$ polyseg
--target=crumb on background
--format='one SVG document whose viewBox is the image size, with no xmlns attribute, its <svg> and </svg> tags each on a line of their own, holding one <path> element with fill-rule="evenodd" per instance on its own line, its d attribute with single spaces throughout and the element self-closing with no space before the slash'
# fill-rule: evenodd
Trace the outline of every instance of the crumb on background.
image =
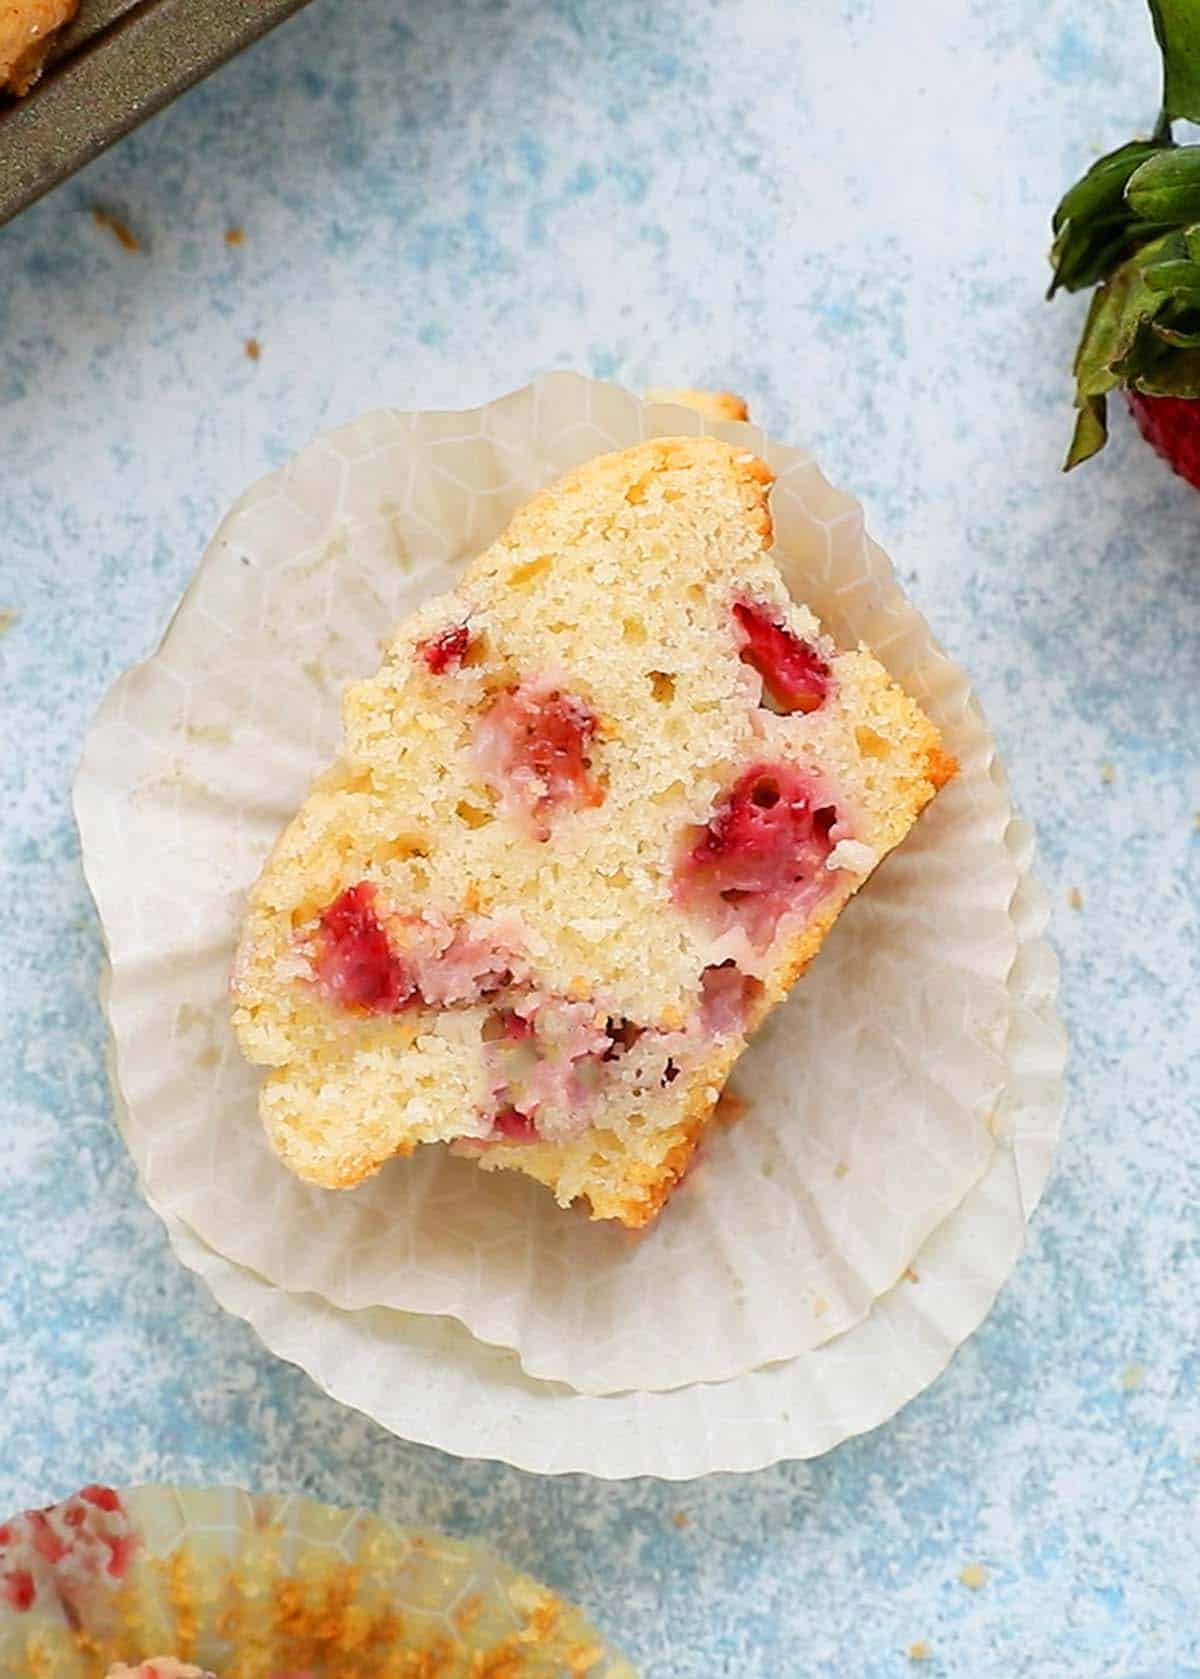
<svg viewBox="0 0 1200 1679">
<path fill-rule="evenodd" d="M 232 247 L 240 246 L 244 243 L 245 235 L 242 226 L 231 226 L 225 230 L 224 239 L 227 246 Z"/>
<path fill-rule="evenodd" d="M 925 1640 L 919 1640 L 908 1646 L 905 1653 L 911 1662 L 922 1662 L 930 1660 L 933 1654 L 931 1645 Z"/>
<path fill-rule="evenodd" d="M 682 1530 L 689 1526 L 689 1518 L 685 1511 L 678 1510 L 673 1513 L 671 1519 L 673 1524 L 677 1529 Z"/>
<path fill-rule="evenodd" d="M 127 223 L 111 212 L 99 206 L 92 206 L 91 215 L 96 225 L 112 233 L 123 248 L 130 252 L 139 252 L 143 249 L 140 240 Z"/>
<path fill-rule="evenodd" d="M 918 1273 L 913 1266 L 908 1266 L 903 1274 L 905 1280 L 914 1284 L 919 1282 L 920 1278 Z"/>
<path fill-rule="evenodd" d="M 1077 911 L 1082 909 L 1083 905 L 1083 899 L 1081 891 L 1076 885 L 1069 889 L 1067 896 L 1067 901 L 1070 908 Z"/>
<path fill-rule="evenodd" d="M 244 353 L 247 358 L 255 362 L 259 362 L 261 355 L 261 346 L 257 338 L 252 337 L 245 340 L 244 347 Z"/>
<path fill-rule="evenodd" d="M 988 1577 L 988 1570 L 981 1563 L 971 1563 L 963 1567 L 958 1577 L 961 1584 L 972 1591 L 978 1591 L 986 1584 Z"/>
<path fill-rule="evenodd" d="M 849 1171 L 849 1165 L 844 1161 L 839 1161 L 834 1168 L 834 1177 L 840 1179 L 845 1177 Z"/>
<path fill-rule="evenodd" d="M 1114 783 L 1116 772 L 1114 764 L 1110 761 L 1105 761 L 1101 766 L 1100 772 L 1102 781 L 1107 784 Z"/>
<path fill-rule="evenodd" d="M 8 608 L 0 608 L 0 638 L 8 633 L 19 619 L 20 614 L 16 609 Z"/>
<path fill-rule="evenodd" d="M 1140 1363 L 1133 1362 L 1126 1365 L 1121 1373 L 1121 1384 L 1124 1391 L 1131 1392 L 1142 1386 L 1146 1372 L 1145 1366 Z"/>
<path fill-rule="evenodd" d="M 823 1297 L 818 1296 L 814 1301 L 813 1306 L 813 1315 L 819 1317 L 824 1315 L 829 1309 L 829 1301 Z"/>
</svg>

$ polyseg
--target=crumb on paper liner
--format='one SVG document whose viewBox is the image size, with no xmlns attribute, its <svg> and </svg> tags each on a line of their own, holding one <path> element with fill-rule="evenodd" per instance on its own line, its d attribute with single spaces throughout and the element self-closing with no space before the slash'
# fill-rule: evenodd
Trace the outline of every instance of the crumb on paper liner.
<svg viewBox="0 0 1200 1679">
<path fill-rule="evenodd" d="M 345 1196 L 302 1186 L 271 1156 L 255 1112 L 257 1081 L 232 1044 L 226 986 L 243 896 L 276 834 L 337 746 L 337 691 L 347 678 L 376 668 L 379 640 L 415 601 L 454 582 L 459 564 L 491 538 L 531 490 L 589 455 L 654 432 L 708 429 L 695 412 L 644 406 L 626 390 L 555 374 L 469 414 L 373 414 L 321 439 L 245 495 L 221 526 L 158 654 L 120 679 L 92 729 L 76 792 L 87 869 L 113 960 L 110 1009 L 130 1147 L 149 1197 L 231 1258 L 295 1293 L 317 1293 L 345 1311 L 374 1306 L 459 1319 L 481 1341 L 515 1350 L 529 1375 L 598 1394 L 726 1380 L 833 1340 L 862 1319 L 989 1168 L 996 1144 L 987 1119 L 1003 1096 L 1008 971 L 1017 951 L 1009 907 L 1019 877 L 1003 841 L 1011 810 L 993 745 L 964 677 L 943 655 L 864 531 L 859 505 L 827 484 L 808 457 L 740 424 L 735 431 L 778 472 L 772 505 L 784 578 L 849 642 L 864 638 L 938 721 L 964 768 L 837 925 L 817 963 L 741 1064 L 754 1107 L 743 1125 L 710 1136 L 705 1161 L 644 1241 L 564 1217 L 539 1186 L 502 1173 L 483 1183 L 472 1166 L 428 1147 Z M 265 1220 L 229 1216 L 248 1202 L 272 1209 Z M 865 1005 L 882 988 L 888 1008 Z"/>
<path fill-rule="evenodd" d="M 0 1526 L 0 1675 L 5 1679 L 102 1679 L 112 1665 L 171 1655 L 231 1679 L 555 1679 L 634 1679 L 633 1670 L 607 1646 L 576 1608 L 504 1565 L 486 1549 L 308 1500 L 223 1489 L 136 1488 L 124 1493 L 94 1486 L 45 1510 L 28 1512 Z"/>
</svg>

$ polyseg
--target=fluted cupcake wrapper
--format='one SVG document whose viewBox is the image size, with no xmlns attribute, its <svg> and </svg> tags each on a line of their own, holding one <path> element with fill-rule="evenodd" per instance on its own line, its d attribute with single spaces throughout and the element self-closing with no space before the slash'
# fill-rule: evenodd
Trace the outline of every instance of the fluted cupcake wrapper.
<svg viewBox="0 0 1200 1679">
<path fill-rule="evenodd" d="M 719 425 L 574 375 L 553 375 L 484 408 L 461 414 L 375 414 L 323 438 L 245 495 L 222 524 L 158 653 L 115 685 L 89 737 L 76 793 L 87 874 L 101 912 L 113 967 L 109 1006 L 127 1138 L 149 1200 L 219 1254 L 293 1296 L 317 1296 L 341 1312 L 390 1311 L 458 1319 L 479 1341 L 513 1352 L 527 1376 L 597 1396 L 724 1382 L 835 1343 L 868 1316 L 995 1164 L 1009 1095 L 1010 974 L 1019 948 L 1011 907 L 1022 873 L 1005 841 L 1012 813 L 994 745 L 962 672 L 946 659 L 865 530 L 859 504 L 827 484 L 810 458 L 744 425 Z M 423 1148 L 350 1194 L 323 1193 L 292 1178 L 270 1152 L 256 1115 L 257 1073 L 243 1063 L 231 1035 L 227 986 L 243 898 L 279 830 L 338 746 L 340 687 L 377 666 L 379 642 L 416 603 L 447 587 L 532 492 L 581 460 L 646 436 L 712 430 L 764 456 L 779 475 L 772 496 L 777 555 L 792 592 L 809 602 L 844 646 L 865 640 L 936 721 L 962 770 L 837 924 L 814 966 L 746 1055 L 736 1079 L 750 1106 L 737 1126 L 710 1128 L 700 1166 L 643 1238 L 562 1214 L 542 1188 L 515 1174 L 484 1174 L 440 1148 Z M 1024 1219 L 1014 1196 L 1001 1248 L 1019 1245 Z"/>
<path fill-rule="evenodd" d="M 246 1320 L 271 1350 L 300 1366 L 331 1396 L 364 1412 L 400 1436 L 462 1455 L 495 1458 L 544 1475 L 583 1471 L 606 1478 L 652 1475 L 679 1481 L 717 1471 L 750 1472 L 782 1459 L 814 1457 L 884 1422 L 939 1375 L 960 1345 L 981 1323 L 1021 1252 L 1025 1227 L 1045 1188 L 1061 1123 L 1065 1038 L 1056 1014 L 1057 962 L 1044 937 L 1049 901 L 1029 871 L 1033 839 L 1026 824 L 1015 819 L 1005 837 L 1022 878 L 1011 909 L 1020 942 L 1009 980 L 1012 1011 L 1006 1049 L 1007 1084 L 993 1163 L 964 1201 L 920 1249 L 904 1278 L 875 1301 L 865 1320 L 817 1349 L 720 1384 L 695 1384 L 668 1392 L 589 1396 L 529 1377 L 513 1354 L 475 1340 L 456 1320 L 380 1309 L 341 1311 L 317 1296 L 291 1294 L 212 1250 L 180 1221 L 162 1214 L 178 1258 L 202 1277 L 222 1306 Z"/>
<path fill-rule="evenodd" d="M 0 1676 L 4 1679 L 102 1679 L 112 1664 L 172 1655 L 229 1679 L 545 1679 L 634 1679 L 633 1672 L 572 1606 L 480 1547 L 301 1498 L 212 1489 L 143 1486 L 124 1491 L 93 1487 L 44 1511 L 29 1512 L 0 1525 Z"/>
</svg>

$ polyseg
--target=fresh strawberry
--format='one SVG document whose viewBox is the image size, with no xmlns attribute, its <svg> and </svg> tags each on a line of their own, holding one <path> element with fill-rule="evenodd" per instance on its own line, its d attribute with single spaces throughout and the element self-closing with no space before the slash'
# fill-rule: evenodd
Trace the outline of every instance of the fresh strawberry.
<svg viewBox="0 0 1200 1679">
<path fill-rule="evenodd" d="M 1143 437 L 1171 466 L 1175 472 L 1200 490 L 1200 401 L 1195 398 L 1150 395 L 1131 387 L 1126 392 L 1128 404 Z"/>
<path fill-rule="evenodd" d="M 1107 440 L 1107 395 L 1122 388 L 1142 434 L 1175 471 L 1200 489 L 1200 145 L 1175 145 L 1171 125 L 1174 120 L 1200 121 L 1200 37 L 1196 0 L 1148 0 L 1165 70 L 1162 110 L 1152 138 L 1130 142 L 1098 160 L 1063 198 L 1054 214 L 1050 297 L 1060 288 L 1078 290 L 1097 285 L 1075 360 L 1077 421 L 1064 467 L 1068 470 L 1099 451 Z"/>
</svg>

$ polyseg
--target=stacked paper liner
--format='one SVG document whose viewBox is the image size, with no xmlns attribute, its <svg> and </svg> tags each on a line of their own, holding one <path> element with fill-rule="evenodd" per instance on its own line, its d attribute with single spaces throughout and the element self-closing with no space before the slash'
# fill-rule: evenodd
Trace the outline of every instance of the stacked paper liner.
<svg viewBox="0 0 1200 1679">
<path fill-rule="evenodd" d="M 108 998 L 124 1130 L 146 1189 L 183 1257 L 273 1346 L 401 1433 L 535 1467 L 684 1475 L 813 1453 L 878 1422 L 926 1384 L 982 1317 L 1013 1262 L 1049 1165 L 1061 1104 L 1062 1037 L 1053 1013 L 1055 965 L 1041 938 L 1045 907 L 1029 876 L 1029 835 L 1013 817 L 993 743 L 963 676 L 940 651 L 864 530 L 859 506 L 827 484 L 808 457 L 742 425 L 720 425 L 569 375 L 555 375 L 471 414 L 374 414 L 321 440 L 246 495 L 223 523 L 158 653 L 115 685 L 90 735 L 76 792 L 87 867 L 113 963 Z M 341 685 L 376 666 L 380 641 L 415 603 L 446 587 L 528 495 L 583 458 L 650 436 L 711 429 L 763 455 L 775 470 L 776 551 L 788 582 L 845 645 L 865 639 L 938 722 L 963 771 L 842 919 L 814 967 L 742 1063 L 743 1119 L 713 1133 L 702 1162 L 650 1235 L 640 1238 L 563 1215 L 538 1186 L 426 1149 L 347 1196 L 317 1191 L 292 1180 L 268 1151 L 255 1115 L 256 1076 L 238 1057 L 228 1023 L 227 981 L 243 895 L 279 829 L 337 747 Z M 641 1406 L 662 1415 L 644 1434 L 621 1423 Z M 488 1404 L 446 1404 L 449 1391 L 488 1393 Z M 358 1349 L 325 1363 L 334 1330 Z M 414 1358 L 428 1366 L 421 1395 L 409 1392 Z"/>
<path fill-rule="evenodd" d="M 234 1679 L 480 1679 L 635 1679 L 632 1671 L 574 1608 L 481 1548 L 307 1500 L 236 1491 L 148 1486 L 120 1492 L 95 1487 L 44 1511 L 14 1517 L 0 1528 L 0 1577 L 22 1588 L 0 1592 L 0 1675 L 5 1679 L 101 1679 L 110 1666 L 169 1654 Z"/>
</svg>

